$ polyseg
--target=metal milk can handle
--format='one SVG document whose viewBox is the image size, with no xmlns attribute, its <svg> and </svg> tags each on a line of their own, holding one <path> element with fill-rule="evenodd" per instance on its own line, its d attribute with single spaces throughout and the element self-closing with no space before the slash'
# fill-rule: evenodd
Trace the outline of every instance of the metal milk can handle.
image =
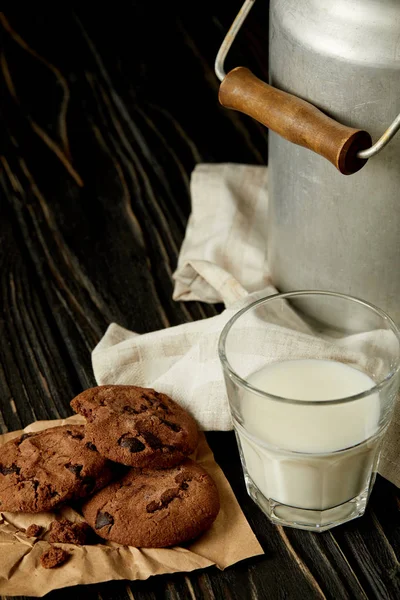
<svg viewBox="0 0 400 600">
<path fill-rule="evenodd" d="M 220 48 L 215 63 L 215 71 L 221 82 L 219 93 L 219 101 L 225 107 L 240 111 L 254 118 L 286 139 L 296 144 L 307 148 L 325 157 L 342 173 L 346 175 L 353 174 L 362 168 L 370 157 L 374 156 L 384 148 L 400 128 L 400 113 L 374 146 L 368 132 L 348 127 L 329 117 L 314 106 L 302 99 L 273 87 L 257 78 L 250 70 L 244 67 L 237 67 L 226 75 L 224 69 L 225 58 L 239 30 L 255 1 L 256 0 L 246 0 L 226 36 Z"/>
</svg>

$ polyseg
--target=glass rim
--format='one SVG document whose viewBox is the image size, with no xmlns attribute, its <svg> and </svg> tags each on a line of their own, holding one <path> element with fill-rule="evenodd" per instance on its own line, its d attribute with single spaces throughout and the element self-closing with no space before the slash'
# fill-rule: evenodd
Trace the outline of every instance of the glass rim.
<svg viewBox="0 0 400 600">
<path fill-rule="evenodd" d="M 259 305 L 267 303 L 274 300 L 303 296 L 329 296 L 347 300 L 363 306 L 372 311 L 380 317 L 388 324 L 395 335 L 400 345 L 400 330 L 389 315 L 384 311 L 371 303 L 353 296 L 337 292 L 333 292 L 321 290 L 299 290 L 282 293 L 278 293 L 263 297 L 246 306 L 233 315 L 225 325 L 220 335 L 218 343 L 218 350 L 219 358 L 223 368 L 228 372 L 230 377 L 234 380 L 242 387 L 260 396 L 277 401 L 289 404 L 302 405 L 325 406 L 329 405 L 342 404 L 358 400 L 380 392 L 393 379 L 400 369 L 400 351 L 397 359 L 395 368 L 390 371 L 383 380 L 369 389 L 357 394 L 336 399 L 320 401 L 321 400 L 302 400 L 284 397 L 269 393 L 254 386 L 245 379 L 238 375 L 230 364 L 225 351 L 226 341 L 232 327 L 243 315 Z"/>
</svg>

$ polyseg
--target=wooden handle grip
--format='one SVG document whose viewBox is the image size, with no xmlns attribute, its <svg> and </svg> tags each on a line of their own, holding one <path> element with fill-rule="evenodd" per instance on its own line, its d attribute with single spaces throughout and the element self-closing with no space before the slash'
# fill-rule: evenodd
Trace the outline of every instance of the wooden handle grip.
<svg viewBox="0 0 400 600">
<path fill-rule="evenodd" d="M 296 144 L 309 149 L 325 157 L 343 174 L 347 175 L 357 172 L 368 162 L 357 157 L 357 151 L 370 147 L 372 143 L 371 137 L 367 132 L 345 126 L 332 119 L 311 104 L 297 97 L 273 87 L 260 80 L 249 69 L 242 67 L 237 67 L 226 75 L 220 86 L 219 97 L 220 103 L 224 106 L 244 113 L 254 118 L 286 139 Z"/>
</svg>

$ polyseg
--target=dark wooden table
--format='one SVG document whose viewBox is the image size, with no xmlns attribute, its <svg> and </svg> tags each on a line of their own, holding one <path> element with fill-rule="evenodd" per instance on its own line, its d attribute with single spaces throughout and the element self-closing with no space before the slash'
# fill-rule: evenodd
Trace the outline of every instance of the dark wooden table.
<svg viewBox="0 0 400 600">
<path fill-rule="evenodd" d="M 267 158 L 267 132 L 251 120 L 218 107 L 213 63 L 219 43 L 242 1 L 158 2 L 141 0 L 74 12 L 61 9 L 41 13 L 27 8 L 1 13 L 1 138 L 0 259 L 1 263 L 0 366 L 0 426 L 3 432 L 20 428 L 35 420 L 71 415 L 70 398 L 94 383 L 89 354 L 111 320 L 140 333 L 213 315 L 220 307 L 172 302 L 172 276 L 190 208 L 189 175 L 197 162 L 242 162 L 264 164 Z M 145 582 L 118 582 L 60 590 L 49 595 L 54 598 L 147 599 L 295 599 L 400 598 L 399 567 L 400 545 L 399 493 L 394 486 L 379 478 L 365 517 L 321 535 L 273 527 L 246 495 L 233 433 L 211 433 L 207 438 L 266 554 L 219 572 L 216 568 L 184 575 L 155 577 Z M 258 1 L 228 60 L 228 67 L 242 62 L 266 78 L 268 2 Z"/>
</svg>

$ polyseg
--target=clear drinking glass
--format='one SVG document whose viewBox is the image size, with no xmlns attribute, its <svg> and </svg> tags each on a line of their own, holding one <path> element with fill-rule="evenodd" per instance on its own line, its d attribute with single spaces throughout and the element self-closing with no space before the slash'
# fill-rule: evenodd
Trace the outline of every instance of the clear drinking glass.
<svg viewBox="0 0 400 600">
<path fill-rule="evenodd" d="M 400 351 L 400 332 L 389 316 L 379 309 L 364 301 L 340 294 L 320 291 L 302 291 L 271 296 L 257 301 L 238 312 L 226 325 L 220 337 L 219 349 L 234 427 L 238 443 L 248 493 L 274 523 L 315 531 L 323 531 L 362 515 L 375 479 L 383 437 L 391 419 L 399 385 Z"/>
</svg>

